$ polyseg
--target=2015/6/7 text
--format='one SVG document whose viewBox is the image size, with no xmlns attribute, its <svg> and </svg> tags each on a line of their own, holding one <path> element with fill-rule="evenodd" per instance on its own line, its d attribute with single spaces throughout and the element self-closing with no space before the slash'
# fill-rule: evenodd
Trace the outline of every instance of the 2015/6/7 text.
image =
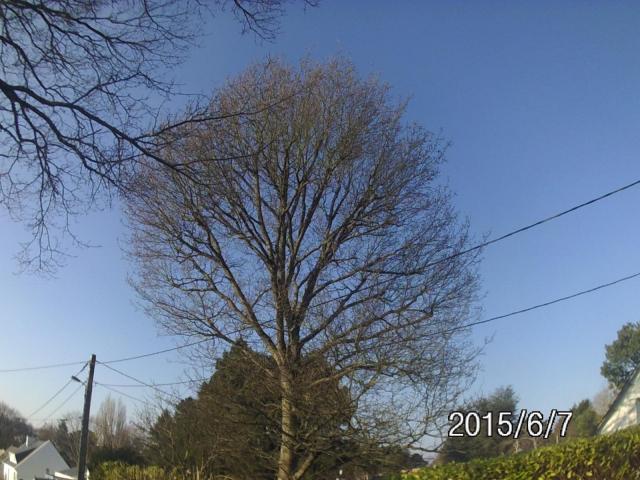
<svg viewBox="0 0 640 480">
<path fill-rule="evenodd" d="M 483 414 L 473 411 L 464 412 L 454 411 L 449 414 L 449 419 L 451 426 L 448 432 L 448 437 L 459 437 L 494 436 L 519 438 L 524 433 L 532 437 L 541 437 L 547 439 L 555 429 L 559 427 L 559 436 L 565 436 L 569 422 L 574 412 L 568 411 L 560 411 L 556 409 L 552 409 L 546 422 L 543 412 L 537 411 L 530 411 L 523 409 L 518 412 L 505 411 L 497 412 L 487 412 Z M 560 422 L 556 427 L 556 421 Z"/>
</svg>

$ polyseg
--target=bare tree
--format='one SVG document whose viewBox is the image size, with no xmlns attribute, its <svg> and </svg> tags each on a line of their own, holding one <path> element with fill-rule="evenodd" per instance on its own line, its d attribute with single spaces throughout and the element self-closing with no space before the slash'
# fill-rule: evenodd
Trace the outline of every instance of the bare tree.
<svg viewBox="0 0 640 480">
<path fill-rule="evenodd" d="M 10 446 L 22 443 L 27 435 L 32 435 L 34 430 L 32 425 L 16 410 L 0 400 L 0 449 L 4 449 Z"/>
<path fill-rule="evenodd" d="M 127 420 L 126 408 L 121 399 L 114 400 L 109 394 L 101 404 L 97 413 L 93 421 L 97 444 L 98 446 L 113 449 L 124 448 L 130 444 L 129 426 Z"/>
<path fill-rule="evenodd" d="M 120 188 L 131 164 L 142 154 L 162 165 L 177 169 L 153 153 L 158 132 L 170 129 L 172 125 L 167 116 L 161 121 L 161 98 L 174 92 L 169 81 L 171 68 L 183 60 L 202 26 L 202 9 L 222 9 L 228 4 L 245 28 L 264 38 L 272 38 L 277 30 L 277 21 L 286 0 L 114 0 L 3 0 L 0 5 L 0 201 L 18 218 L 25 220 L 33 231 L 33 242 L 25 249 L 24 262 L 38 268 L 55 267 L 60 258 L 60 231 L 69 233 L 69 216 L 95 207 L 97 198 L 113 187 Z M 202 112 L 194 103 L 188 121 L 198 121 Z"/>
<path fill-rule="evenodd" d="M 609 386 L 607 385 L 595 394 L 592 400 L 592 406 L 595 412 L 602 417 L 606 414 L 609 408 L 615 399 L 617 395 L 617 391 Z"/>
<path fill-rule="evenodd" d="M 436 183 L 445 148 L 439 137 L 402 120 L 406 104 L 392 100 L 388 87 L 372 79 L 360 80 L 350 64 L 340 60 L 319 66 L 306 61 L 298 70 L 276 62 L 251 68 L 216 93 L 209 106 L 211 112 L 233 112 L 246 105 L 258 114 L 248 117 L 228 117 L 218 122 L 191 124 L 174 131 L 171 141 L 161 154 L 172 162 L 190 165 L 189 176 L 142 167 L 126 203 L 132 231 L 132 255 L 137 264 L 136 287 L 162 326 L 173 334 L 209 336 L 220 352 L 232 344 L 264 353 L 274 361 L 275 370 L 254 363 L 255 374 L 277 391 L 279 443 L 276 468 L 278 480 L 300 480 L 320 460 L 338 456 L 344 446 L 357 444 L 360 451 L 388 445 L 424 447 L 425 435 L 435 434 L 474 371 L 475 348 L 461 335 L 477 292 L 476 256 L 460 254 L 468 244 L 467 226 L 456 219 L 447 190 Z M 309 400 L 320 395 L 325 404 L 322 408 Z M 216 164 L 204 160 L 211 157 L 230 159 Z"/>
<path fill-rule="evenodd" d="M 67 463 L 71 465 L 77 465 L 79 461 L 79 452 L 82 423 L 82 412 L 76 411 L 65 414 L 63 418 L 58 420 L 57 423 L 46 423 L 38 429 L 37 434 L 40 440 L 51 440 Z M 93 443 L 92 438 L 90 435 L 90 443 Z"/>
</svg>

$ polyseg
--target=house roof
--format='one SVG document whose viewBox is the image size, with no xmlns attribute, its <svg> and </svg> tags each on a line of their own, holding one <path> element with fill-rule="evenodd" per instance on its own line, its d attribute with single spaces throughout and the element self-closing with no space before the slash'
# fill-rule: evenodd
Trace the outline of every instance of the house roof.
<svg viewBox="0 0 640 480">
<path fill-rule="evenodd" d="M 58 478 L 77 479 L 78 477 L 78 469 L 77 467 L 73 467 L 66 470 L 60 471 L 56 471 L 54 474 L 54 478 Z"/>
<path fill-rule="evenodd" d="M 640 374 L 640 364 L 625 383 L 620 391 L 601 420 L 597 427 L 599 432 L 617 408 L 629 389 L 635 382 L 637 378 Z"/>
<path fill-rule="evenodd" d="M 4 461 L 13 466 L 18 465 L 33 453 L 37 449 L 45 443 L 45 441 L 35 441 L 29 445 L 25 445 L 18 447 L 8 447 L 7 452 L 14 454 L 16 459 L 15 463 L 8 459 Z"/>
</svg>

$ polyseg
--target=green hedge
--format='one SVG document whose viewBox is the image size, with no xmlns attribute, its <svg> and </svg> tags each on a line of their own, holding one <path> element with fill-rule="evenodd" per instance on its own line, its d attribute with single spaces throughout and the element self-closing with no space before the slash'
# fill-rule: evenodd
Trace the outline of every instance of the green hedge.
<svg viewBox="0 0 640 480">
<path fill-rule="evenodd" d="M 640 480 L 640 428 L 634 428 L 610 435 L 569 441 L 557 445 L 541 448 L 525 453 L 483 460 L 475 460 L 464 463 L 453 463 L 431 468 L 426 468 L 403 474 L 401 480 L 583 480 Z"/>
<path fill-rule="evenodd" d="M 96 465 L 90 472 L 90 480 L 215 480 L 215 477 L 211 477 L 202 475 L 195 471 L 186 471 L 176 468 L 171 470 L 167 470 L 157 466 L 143 466 L 131 465 L 117 461 L 109 461 Z M 228 480 L 229 477 L 219 476 L 218 480 Z"/>
<path fill-rule="evenodd" d="M 132 465 L 128 465 L 120 462 L 104 462 L 93 468 L 90 472 L 90 480 L 187 480 L 196 477 L 182 475 L 177 472 L 167 472 L 163 469 L 159 467 L 153 466 L 144 467 Z"/>
</svg>

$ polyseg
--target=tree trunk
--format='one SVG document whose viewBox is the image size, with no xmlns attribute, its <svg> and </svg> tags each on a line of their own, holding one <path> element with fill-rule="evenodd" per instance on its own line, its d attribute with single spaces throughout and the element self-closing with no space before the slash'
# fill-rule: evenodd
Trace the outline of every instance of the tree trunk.
<svg viewBox="0 0 640 480">
<path fill-rule="evenodd" d="M 282 394 L 281 405 L 281 427 L 282 431 L 281 436 L 281 444 L 278 462 L 278 469 L 277 480 L 293 480 L 294 449 L 295 427 L 293 400 L 293 382 L 290 372 L 281 372 L 281 379 Z"/>
</svg>

